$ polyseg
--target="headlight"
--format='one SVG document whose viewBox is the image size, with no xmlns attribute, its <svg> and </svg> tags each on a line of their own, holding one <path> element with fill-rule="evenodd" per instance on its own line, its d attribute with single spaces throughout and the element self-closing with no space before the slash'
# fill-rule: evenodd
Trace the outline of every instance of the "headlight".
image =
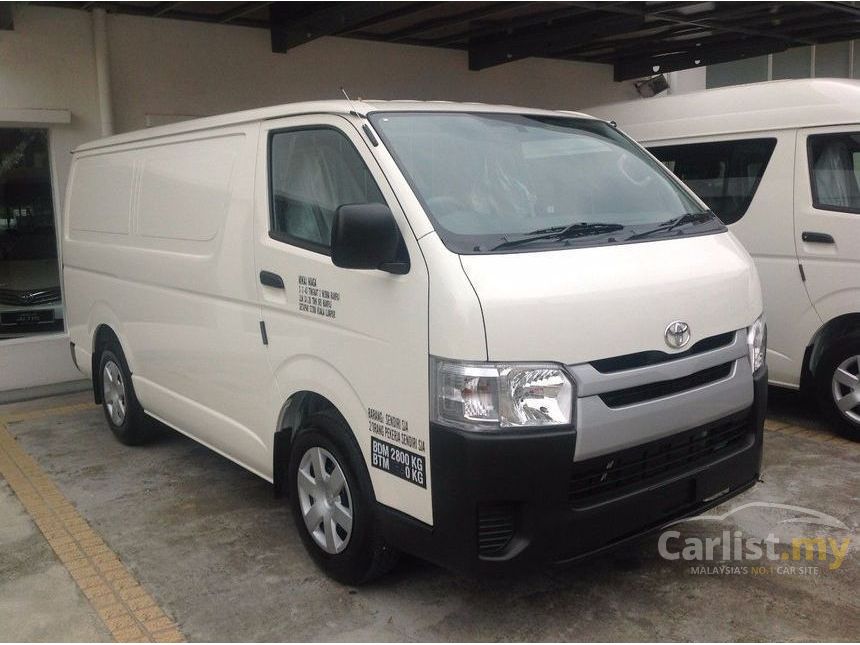
<svg viewBox="0 0 860 645">
<path fill-rule="evenodd" d="M 512 427 L 539 427 L 571 424 L 575 386 L 564 370 L 554 364 L 536 364 L 472 363 L 447 361 L 431 358 L 431 416 L 433 421 L 470 430 L 488 430 Z"/>
<path fill-rule="evenodd" d="M 765 318 L 762 314 L 748 329 L 747 338 L 749 353 L 750 364 L 753 372 L 757 372 L 765 363 L 766 348 L 767 342 L 767 332 Z"/>
</svg>

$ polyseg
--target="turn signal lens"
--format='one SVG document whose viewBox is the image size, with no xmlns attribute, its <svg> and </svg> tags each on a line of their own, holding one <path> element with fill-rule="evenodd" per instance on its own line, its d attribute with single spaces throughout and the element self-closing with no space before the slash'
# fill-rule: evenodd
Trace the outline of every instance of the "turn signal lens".
<svg viewBox="0 0 860 645">
<path fill-rule="evenodd" d="M 761 315 L 748 329 L 747 338 L 750 364 L 754 373 L 763 367 L 765 363 L 767 339 L 767 329 L 764 315 Z"/>
</svg>

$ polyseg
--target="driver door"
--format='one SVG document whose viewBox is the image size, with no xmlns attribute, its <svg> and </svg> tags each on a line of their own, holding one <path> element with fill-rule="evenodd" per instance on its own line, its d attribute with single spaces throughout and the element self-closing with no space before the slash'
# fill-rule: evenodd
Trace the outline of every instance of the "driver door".
<svg viewBox="0 0 860 645">
<path fill-rule="evenodd" d="M 371 436 L 420 454 L 429 467 L 428 336 L 428 274 L 419 247 L 397 200 L 364 139 L 350 120 L 336 115 L 306 115 L 264 122 L 258 153 L 257 195 L 268 196 L 257 200 L 255 223 L 257 273 L 262 277 L 257 289 L 268 339 L 267 354 L 284 401 L 299 391 L 312 391 L 327 397 L 347 420 L 363 454 L 377 500 L 430 524 L 432 520 L 430 469 L 422 486 L 371 466 Z M 349 203 L 387 203 L 395 218 L 410 258 L 410 271 L 402 276 L 378 270 L 358 270 L 335 267 L 330 258 L 331 224 L 338 207 Z"/>
</svg>

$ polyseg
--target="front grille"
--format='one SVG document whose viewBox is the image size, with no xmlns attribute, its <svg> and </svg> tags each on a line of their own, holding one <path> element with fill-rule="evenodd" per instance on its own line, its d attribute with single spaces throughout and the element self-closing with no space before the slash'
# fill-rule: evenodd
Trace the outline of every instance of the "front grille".
<svg viewBox="0 0 860 645">
<path fill-rule="evenodd" d="M 576 506 L 585 506 L 617 497 L 650 484 L 706 465 L 749 445 L 753 439 L 748 410 L 720 420 L 656 441 L 576 463 L 572 473 L 568 495 L 569 501 Z"/>
<path fill-rule="evenodd" d="M 611 408 L 615 408 L 655 399 L 690 390 L 728 377 L 731 373 L 733 362 L 729 362 L 724 364 L 705 369 L 687 376 L 675 379 L 654 382 L 600 394 L 599 396 L 604 403 Z"/>
<path fill-rule="evenodd" d="M 52 288 L 33 290 L 22 290 L 0 289 L 0 304 L 14 306 L 25 306 L 42 305 L 59 301 L 61 297 L 60 287 L 52 287 Z"/>
<path fill-rule="evenodd" d="M 516 523 L 516 506 L 509 504 L 481 504 L 478 509 L 478 524 L 477 531 L 479 556 L 490 556 L 499 554 L 507 547 L 514 535 Z"/>
<path fill-rule="evenodd" d="M 735 340 L 736 332 L 732 331 L 703 339 L 694 344 L 691 348 L 683 352 L 671 354 L 660 351 L 646 351 L 593 361 L 590 364 L 601 373 L 610 373 L 654 365 L 702 353 L 730 345 Z"/>
</svg>

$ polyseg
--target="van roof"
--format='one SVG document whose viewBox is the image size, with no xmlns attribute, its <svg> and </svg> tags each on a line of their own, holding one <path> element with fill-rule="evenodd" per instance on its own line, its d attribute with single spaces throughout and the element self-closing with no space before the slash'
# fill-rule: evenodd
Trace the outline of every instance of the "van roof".
<svg viewBox="0 0 860 645">
<path fill-rule="evenodd" d="M 461 103 L 445 101 L 423 101 L 401 100 L 386 101 L 368 100 L 325 100 L 285 104 L 189 120 L 173 124 L 129 132 L 91 141 L 78 146 L 73 152 L 84 151 L 221 127 L 277 118 L 309 114 L 339 114 L 344 115 L 354 112 L 364 115 L 380 111 L 430 111 L 483 112 L 524 114 L 561 115 L 591 118 L 587 115 L 568 111 L 557 111 L 502 105 L 494 105 L 478 103 Z"/>
<path fill-rule="evenodd" d="M 840 79 L 803 79 L 765 82 L 713 89 L 671 96 L 609 104 L 589 109 L 591 114 L 617 122 L 618 126 L 636 139 L 642 141 L 664 140 L 687 137 L 858 123 L 860 119 L 860 81 Z"/>
</svg>

